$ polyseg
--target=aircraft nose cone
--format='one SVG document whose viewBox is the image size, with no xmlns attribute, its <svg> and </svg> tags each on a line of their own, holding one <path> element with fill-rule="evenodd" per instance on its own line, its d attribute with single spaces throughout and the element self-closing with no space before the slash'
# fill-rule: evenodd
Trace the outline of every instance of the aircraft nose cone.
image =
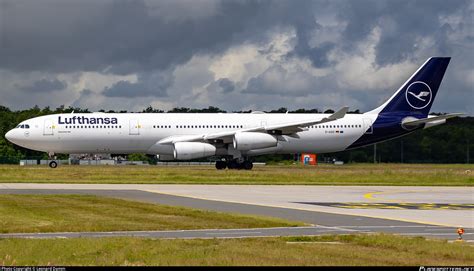
<svg viewBox="0 0 474 271">
<path fill-rule="evenodd" d="M 9 141 L 12 142 L 13 137 L 13 133 L 11 129 L 10 131 L 9 131 L 5 134 L 5 138 Z"/>
<path fill-rule="evenodd" d="M 5 138 L 10 142 L 16 144 L 16 143 L 18 140 L 19 139 L 18 136 L 17 132 L 13 130 L 8 131 L 5 135 Z"/>
</svg>

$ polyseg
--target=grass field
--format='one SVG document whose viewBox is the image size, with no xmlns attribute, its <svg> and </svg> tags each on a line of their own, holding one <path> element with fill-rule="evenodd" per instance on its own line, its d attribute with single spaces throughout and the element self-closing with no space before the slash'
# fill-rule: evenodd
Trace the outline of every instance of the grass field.
<svg viewBox="0 0 474 271">
<path fill-rule="evenodd" d="M 449 165 L 421 164 L 350 164 L 341 166 L 327 165 L 319 165 L 315 167 L 295 165 L 291 166 L 256 166 L 252 171 L 238 170 L 228 170 L 218 171 L 212 166 L 108 166 L 61 166 L 55 169 L 51 169 L 45 166 L 32 166 L 0 165 L 0 182 L 70 183 L 124 183 L 189 184 L 263 184 L 338 185 L 392 185 L 415 186 L 474 186 L 474 165 L 466 164 Z"/>
<path fill-rule="evenodd" d="M 0 239 L 0 265 L 410 265 L 414 266 L 423 265 L 474 265 L 474 247 L 461 243 L 447 243 L 447 241 L 429 240 L 388 235 L 347 235 L 341 236 L 230 239 L 165 240 L 140 238 L 54 239 Z"/>
<path fill-rule="evenodd" d="M 153 204 L 102 197 L 81 195 L 0 195 L 0 233 L 29 232 L 68 232 L 83 231 L 158 230 L 214 229 L 219 228 L 250 228 L 300 226 L 305 224 L 303 223 L 286 221 L 278 218 L 261 217 L 245 215 L 237 215 Z"/>
</svg>

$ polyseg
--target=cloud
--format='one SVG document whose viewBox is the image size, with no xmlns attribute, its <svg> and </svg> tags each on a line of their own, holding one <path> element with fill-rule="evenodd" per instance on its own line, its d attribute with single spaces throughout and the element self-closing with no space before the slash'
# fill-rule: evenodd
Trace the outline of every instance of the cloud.
<svg viewBox="0 0 474 271">
<path fill-rule="evenodd" d="M 432 43 L 432 51 L 438 54 L 447 54 L 452 53 L 450 46 L 445 42 L 444 37 L 449 28 L 440 23 L 440 18 L 464 8 L 468 7 L 469 1 L 457 0 L 448 2 L 441 0 L 425 0 L 414 2 L 409 0 L 399 1 L 389 1 L 363 0 L 358 2 L 350 1 L 346 1 L 339 13 L 339 18 L 344 19 L 348 24 L 343 36 L 346 42 L 350 42 L 359 41 L 369 34 L 376 27 L 381 28 L 381 35 L 380 40 L 377 46 L 376 59 L 378 65 L 382 65 L 394 63 L 415 57 L 417 52 L 416 48 L 418 40 L 429 37 L 436 37 L 436 43 Z"/>
<path fill-rule="evenodd" d="M 218 80 L 217 83 L 224 93 L 232 92 L 235 88 L 235 86 L 233 82 L 227 78 L 223 78 Z"/>
<path fill-rule="evenodd" d="M 43 79 L 36 81 L 31 85 L 20 87 L 20 89 L 26 92 L 29 92 L 38 93 L 56 91 L 63 90 L 67 87 L 67 83 L 59 80 L 57 79 L 50 80 L 46 79 Z"/>
<path fill-rule="evenodd" d="M 271 67 L 261 74 L 256 77 L 250 79 L 248 82 L 247 88 L 242 91 L 245 93 L 249 93 L 273 95 L 276 94 L 286 96 L 298 96 L 308 94 L 312 90 L 317 88 L 318 83 L 316 78 L 309 74 L 301 70 L 293 71 L 286 69 L 280 65 L 276 65 Z"/>
<path fill-rule="evenodd" d="M 235 83 L 227 78 L 221 78 L 216 81 L 211 83 L 206 89 L 209 91 L 215 91 L 215 92 L 219 91 L 223 93 L 229 93 L 235 90 Z"/>
<path fill-rule="evenodd" d="M 170 71 L 166 71 L 164 72 L 155 72 L 138 74 L 137 80 L 136 82 L 124 81 L 122 80 L 116 83 L 109 87 L 105 87 L 102 94 L 108 97 L 124 97 L 128 98 L 153 96 L 160 97 L 167 96 L 167 89 L 172 85 L 174 77 Z"/>
<path fill-rule="evenodd" d="M 150 105 L 198 107 L 216 106 L 229 110 L 253 109 L 264 110 L 283 106 L 288 108 L 337 106 L 350 105 L 366 111 L 388 97 L 410 74 L 429 57 L 435 55 L 453 56 L 434 106 L 434 111 L 462 111 L 472 114 L 472 74 L 474 59 L 473 13 L 474 2 L 466 0 L 400 1 L 378 0 L 345 1 L 273 1 L 165 0 L 161 1 L 143 0 L 66 1 L 54 0 L 22 1 L 2 0 L 0 10 L 0 94 L 4 105 L 14 108 L 23 108 L 36 103 L 40 105 L 77 104 L 94 109 L 108 108 L 134 110 Z M 58 82 L 64 83 L 63 91 L 56 91 L 54 97 L 37 94 L 59 86 Z"/>
<path fill-rule="evenodd" d="M 202 6 L 201 11 L 212 6 L 215 11 L 203 12 L 192 20 L 172 20 L 168 17 L 178 17 L 184 9 L 189 16 L 194 10 L 190 2 L 177 1 L 176 3 L 166 2 L 148 8 L 146 1 L 135 0 L 113 1 L 87 1 L 67 2 L 56 0 L 27 2 L 7 1 L 2 16 L 2 34 L 3 44 L 0 48 L 1 68 L 23 71 L 39 70 L 56 72 L 78 71 L 103 71 L 120 74 L 126 74 L 135 72 L 166 69 L 174 65 L 185 63 L 197 53 L 218 52 L 229 47 L 239 34 L 241 40 L 260 38 L 256 33 L 243 33 L 250 30 L 251 24 L 259 24 L 259 13 L 266 13 L 272 2 L 268 1 L 255 2 L 223 1 L 215 5 L 195 4 L 194 0 L 192 5 Z M 159 9 L 159 13 L 168 10 L 168 16 L 155 16 L 152 9 Z M 289 2 L 283 6 L 290 6 Z"/>
</svg>

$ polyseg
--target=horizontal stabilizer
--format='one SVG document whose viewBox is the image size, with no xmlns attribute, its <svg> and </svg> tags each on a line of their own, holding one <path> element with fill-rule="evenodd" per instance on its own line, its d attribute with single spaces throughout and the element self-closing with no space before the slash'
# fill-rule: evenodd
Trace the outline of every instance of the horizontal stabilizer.
<svg viewBox="0 0 474 271">
<path fill-rule="evenodd" d="M 444 120 L 455 117 L 460 116 L 465 114 L 462 113 L 451 113 L 453 114 L 448 114 L 439 116 L 431 117 L 420 119 L 412 120 L 402 121 L 402 125 L 405 126 L 416 126 L 422 124 L 431 122 L 435 121 Z"/>
</svg>

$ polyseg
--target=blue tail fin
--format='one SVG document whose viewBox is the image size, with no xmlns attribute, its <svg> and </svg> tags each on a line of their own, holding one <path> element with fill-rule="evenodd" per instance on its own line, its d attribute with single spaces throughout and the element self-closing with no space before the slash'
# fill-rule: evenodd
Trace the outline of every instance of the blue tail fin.
<svg viewBox="0 0 474 271">
<path fill-rule="evenodd" d="M 425 62 L 398 90 L 389 100 L 379 107 L 368 113 L 400 113 L 408 115 L 414 115 L 427 116 L 434 100 L 445 72 L 450 61 L 450 57 L 432 57 Z"/>
</svg>

